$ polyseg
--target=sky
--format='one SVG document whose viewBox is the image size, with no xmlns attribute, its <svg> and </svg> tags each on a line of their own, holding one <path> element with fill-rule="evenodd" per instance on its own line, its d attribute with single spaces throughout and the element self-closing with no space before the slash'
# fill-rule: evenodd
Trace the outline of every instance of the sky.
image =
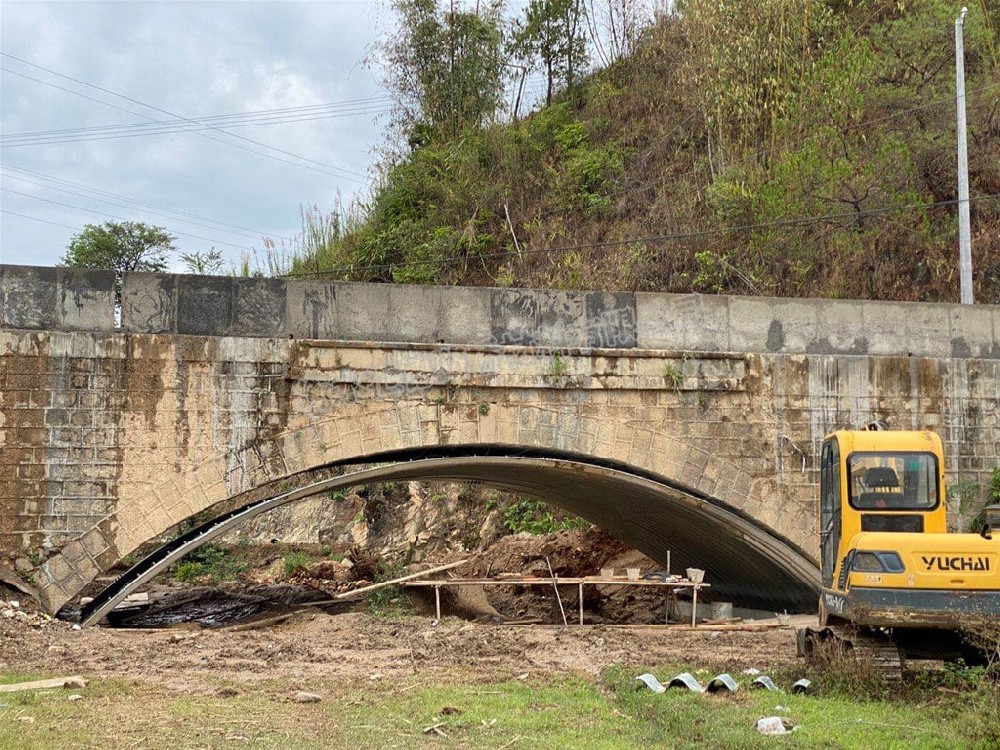
<svg viewBox="0 0 1000 750">
<path fill-rule="evenodd" d="M 231 265 L 248 252 L 252 266 L 265 263 L 264 235 L 279 245 L 300 230 L 300 208 L 315 205 L 324 211 L 365 194 L 379 146 L 383 142 L 389 104 L 376 71 L 362 62 L 393 21 L 386 4 L 356 0 L 329 2 L 55 2 L 6 0 L 0 4 L 0 212 L 0 261 L 13 264 L 54 265 L 62 258 L 69 240 L 88 223 L 127 219 L 166 227 L 177 238 L 176 245 L 183 252 L 220 250 Z M 239 120 L 203 118 L 254 112 L 255 124 L 232 127 Z M 155 121 L 173 121 L 151 135 Z M 175 259 L 173 271 L 185 268 Z"/>
</svg>

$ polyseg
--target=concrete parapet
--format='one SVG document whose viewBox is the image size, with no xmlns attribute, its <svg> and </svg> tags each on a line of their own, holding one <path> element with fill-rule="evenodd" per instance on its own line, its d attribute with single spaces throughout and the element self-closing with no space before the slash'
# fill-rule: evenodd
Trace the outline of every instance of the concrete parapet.
<svg viewBox="0 0 1000 750">
<path fill-rule="evenodd" d="M 104 270 L 0 265 L 0 327 L 16 329 L 80 331 L 109 331 L 114 329 L 114 272 Z"/>
<path fill-rule="evenodd" d="M 914 356 L 1000 359 L 1000 307 L 996 306 L 646 293 L 444 287 L 134 273 L 125 276 L 122 304 L 122 328 L 125 332 L 383 342 L 399 342 L 683 351 Z M 71 330 L 110 330 L 113 325 L 113 281 L 110 272 L 0 266 L 0 323 L 9 328 Z"/>
</svg>

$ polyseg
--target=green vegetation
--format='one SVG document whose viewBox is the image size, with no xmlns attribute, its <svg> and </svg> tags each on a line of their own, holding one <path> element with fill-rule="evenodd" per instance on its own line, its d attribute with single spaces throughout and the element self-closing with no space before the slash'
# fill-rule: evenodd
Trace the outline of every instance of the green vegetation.
<svg viewBox="0 0 1000 750">
<path fill-rule="evenodd" d="M 684 378 L 682 372 L 677 366 L 670 363 L 665 363 L 663 369 L 663 375 L 666 386 L 674 391 L 679 390 L 683 383 Z"/>
<path fill-rule="evenodd" d="M 282 570 L 285 578 L 290 578 L 303 569 L 315 561 L 313 556 L 305 552 L 290 550 L 285 552 L 282 558 Z"/>
<path fill-rule="evenodd" d="M 377 616 L 388 616 L 406 614 L 411 612 L 409 600 L 403 587 L 398 585 L 390 585 L 367 593 L 365 599 L 369 612 Z M 408 560 L 401 558 L 394 561 L 390 561 L 383 557 L 378 559 L 375 565 L 374 582 L 379 583 L 395 579 L 404 575 Z"/>
<path fill-rule="evenodd" d="M 559 354 L 554 352 L 550 355 L 549 366 L 549 370 L 548 374 L 552 377 L 560 377 L 566 374 L 568 368 L 568 364 Z"/>
<path fill-rule="evenodd" d="M 222 581 L 235 579 L 249 570 L 250 566 L 244 555 L 237 551 L 225 548 L 215 543 L 208 543 L 190 553 L 174 567 L 173 575 L 176 580 L 189 583 L 208 581 Z"/>
<path fill-rule="evenodd" d="M 536 535 L 549 534 L 557 531 L 573 529 L 586 529 L 591 524 L 585 519 L 565 514 L 559 511 L 553 512 L 545 502 L 539 500 L 525 499 L 513 503 L 503 510 L 504 525 L 512 533 L 518 533 L 525 532 Z"/>
<path fill-rule="evenodd" d="M 996 747 L 996 717 L 989 715 L 988 696 L 996 687 L 958 685 L 945 694 L 932 687 L 907 689 L 885 701 L 874 701 L 856 693 L 828 692 L 802 696 L 743 690 L 734 696 L 695 695 L 683 690 L 659 695 L 635 688 L 634 676 L 646 669 L 620 667 L 608 671 L 596 683 L 581 677 L 483 682 L 482 675 L 448 674 L 428 680 L 415 677 L 400 688 L 373 691 L 370 685 L 348 685 L 333 680 L 309 687 L 325 696 L 320 704 L 302 705 L 287 700 L 292 685 L 274 680 L 249 688 L 244 684 L 219 684 L 221 697 L 180 695 L 151 684 L 118 680 L 96 681 L 80 692 L 85 700 L 67 703 L 64 690 L 11 694 L 0 708 L 0 746 L 47 750 L 56 736 L 63 747 L 90 747 L 95 737 L 141 736 L 148 750 L 171 750 L 178 747 L 244 748 L 251 737 L 254 748 L 345 748 L 446 746 L 455 748 L 554 747 L 616 750 L 623 747 L 712 748 L 872 748 L 895 750 Z M 790 718 L 799 727 L 785 739 L 759 735 L 754 728 L 758 718 L 777 714 Z M 680 666 L 651 669 L 661 680 L 679 672 Z M 423 730 L 436 725 L 443 735 L 428 736 Z M 993 720 L 993 732 L 981 730 Z"/>
<path fill-rule="evenodd" d="M 480 4 L 479 14 L 428 0 L 397 0 L 404 32 L 387 43 L 387 85 L 397 102 L 395 135 L 371 198 L 349 210 L 304 216 L 303 242 L 289 261 L 294 269 L 354 280 L 900 299 L 945 300 L 956 298 L 953 28 L 956 6 L 944 0 L 920 2 L 801 0 L 689 0 L 644 27 L 635 16 L 622 20 L 608 47 L 581 46 L 580 4 L 569 0 L 536 0 L 508 26 L 492 2 Z M 998 9 L 995 0 L 980 0 L 966 20 L 966 63 L 970 136 L 970 175 L 974 224 L 977 301 L 1000 301 L 1000 184 L 997 38 Z M 526 117 L 503 113 L 503 80 L 496 63 L 507 57 L 546 73 L 547 103 Z M 605 67 L 582 76 L 587 53 Z M 316 231 L 333 222 L 338 231 Z"/>
</svg>

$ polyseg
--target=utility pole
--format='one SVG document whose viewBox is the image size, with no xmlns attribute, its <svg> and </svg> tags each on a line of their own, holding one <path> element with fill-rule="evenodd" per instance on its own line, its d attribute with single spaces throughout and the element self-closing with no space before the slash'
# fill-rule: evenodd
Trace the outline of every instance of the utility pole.
<svg viewBox="0 0 1000 750">
<path fill-rule="evenodd" d="M 956 68 L 957 126 L 958 156 L 958 203 L 959 225 L 960 279 L 960 300 L 962 304 L 973 304 L 971 240 L 968 173 L 966 106 L 964 63 L 964 21 L 969 9 L 963 7 L 955 23 Z"/>
</svg>

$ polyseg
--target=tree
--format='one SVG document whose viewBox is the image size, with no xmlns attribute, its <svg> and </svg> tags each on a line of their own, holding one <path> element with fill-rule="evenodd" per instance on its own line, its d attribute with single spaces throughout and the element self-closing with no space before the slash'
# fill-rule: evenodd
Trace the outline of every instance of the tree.
<svg viewBox="0 0 1000 750">
<path fill-rule="evenodd" d="M 505 72 L 503 5 L 497 0 L 483 0 L 472 13 L 458 8 L 453 0 L 445 11 L 436 0 L 394 0 L 393 6 L 400 18 L 400 31 L 381 45 L 385 66 L 386 85 L 395 100 L 394 125 L 409 137 L 411 145 L 419 145 L 429 139 L 458 137 L 467 127 L 481 127 L 497 114 L 503 99 L 503 83 Z"/>
<path fill-rule="evenodd" d="M 541 65 L 546 73 L 546 104 L 550 106 L 555 88 L 562 83 L 567 89 L 571 88 L 582 67 L 587 63 L 586 41 L 582 24 L 582 0 L 531 0 L 525 12 L 524 20 L 518 23 L 513 42 L 516 54 L 531 68 Z"/>
<path fill-rule="evenodd" d="M 82 231 L 71 239 L 61 263 L 67 267 L 109 269 L 115 271 L 116 278 L 115 285 L 116 301 L 121 302 L 121 283 L 125 273 L 136 271 L 161 272 L 167 270 L 167 256 L 176 249 L 173 244 L 176 238 L 168 233 L 163 227 L 150 226 L 144 223 L 127 221 L 122 222 L 106 221 L 102 226 L 87 224 Z"/>
</svg>

